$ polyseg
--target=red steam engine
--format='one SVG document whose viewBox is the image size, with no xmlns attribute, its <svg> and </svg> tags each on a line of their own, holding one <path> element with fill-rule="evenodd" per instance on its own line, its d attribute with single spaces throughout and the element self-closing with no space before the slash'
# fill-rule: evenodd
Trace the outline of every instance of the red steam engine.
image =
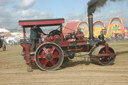
<svg viewBox="0 0 128 85">
<path fill-rule="evenodd" d="M 31 67 L 34 65 L 36 65 L 42 70 L 55 70 L 59 68 L 62 64 L 64 60 L 68 58 L 73 59 L 75 55 L 75 53 L 80 52 L 90 52 L 89 54 L 91 62 L 102 65 L 109 65 L 113 64 L 116 57 L 116 55 L 114 51 L 106 42 L 103 35 L 100 35 L 98 39 L 95 39 L 93 36 L 93 17 L 91 14 L 88 18 L 89 26 L 89 39 L 85 39 L 83 33 L 80 31 L 75 32 L 71 33 L 64 37 L 64 35 L 62 29 L 62 24 L 64 23 L 64 19 L 63 18 L 59 19 L 55 19 L 37 20 L 21 20 L 19 21 L 19 25 L 21 25 L 23 29 L 23 35 L 24 39 L 21 40 L 21 45 L 23 48 L 23 55 L 27 65 L 29 66 L 28 71 L 32 71 Z M 54 30 L 53 30 L 48 34 L 43 33 L 42 37 L 40 37 L 44 39 L 43 40 L 39 38 L 37 39 L 31 39 L 33 38 L 27 39 L 26 36 L 26 29 L 31 28 L 31 31 L 34 27 L 37 28 L 35 31 L 39 29 L 41 27 L 45 27 L 47 26 L 59 26 L 60 29 Z M 30 34 L 31 35 L 33 35 L 32 32 L 33 34 L 32 30 Z M 73 39 L 73 41 L 70 41 L 70 39 Z M 44 37 L 44 34 L 45 35 L 45 39 Z"/>
</svg>

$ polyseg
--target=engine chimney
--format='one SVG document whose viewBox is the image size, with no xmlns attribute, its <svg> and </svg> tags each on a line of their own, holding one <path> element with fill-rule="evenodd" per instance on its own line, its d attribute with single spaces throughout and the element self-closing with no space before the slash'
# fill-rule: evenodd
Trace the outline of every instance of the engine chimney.
<svg viewBox="0 0 128 85">
<path fill-rule="evenodd" d="M 89 28 L 89 39 L 92 40 L 94 39 L 93 34 L 93 15 L 91 13 L 89 16 L 88 14 L 88 18 Z"/>
</svg>

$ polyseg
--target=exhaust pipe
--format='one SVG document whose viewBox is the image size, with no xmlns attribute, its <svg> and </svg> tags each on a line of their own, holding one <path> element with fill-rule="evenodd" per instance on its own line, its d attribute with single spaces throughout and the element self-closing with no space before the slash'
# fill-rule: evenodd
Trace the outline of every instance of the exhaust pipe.
<svg viewBox="0 0 128 85">
<path fill-rule="evenodd" d="M 89 39 L 92 40 L 94 39 L 93 34 L 93 15 L 91 13 L 89 16 L 88 14 L 88 18 L 89 28 Z"/>
</svg>

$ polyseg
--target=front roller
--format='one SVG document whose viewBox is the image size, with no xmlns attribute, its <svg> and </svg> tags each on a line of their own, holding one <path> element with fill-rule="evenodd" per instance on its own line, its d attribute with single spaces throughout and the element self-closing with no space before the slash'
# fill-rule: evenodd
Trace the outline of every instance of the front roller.
<svg viewBox="0 0 128 85">
<path fill-rule="evenodd" d="M 36 51 L 36 63 L 38 67 L 42 70 L 45 70 L 49 71 L 58 69 L 62 64 L 64 59 L 64 57 L 63 50 L 60 48 L 61 47 L 54 43 L 49 43 L 51 42 L 40 45 Z"/>
<path fill-rule="evenodd" d="M 94 48 L 90 54 L 90 56 L 91 62 L 97 64 L 105 66 L 106 65 L 110 65 L 114 64 L 114 63 L 116 56 L 114 50 L 110 47 L 108 47 L 108 53 L 106 50 L 104 46 L 101 46 Z"/>
</svg>

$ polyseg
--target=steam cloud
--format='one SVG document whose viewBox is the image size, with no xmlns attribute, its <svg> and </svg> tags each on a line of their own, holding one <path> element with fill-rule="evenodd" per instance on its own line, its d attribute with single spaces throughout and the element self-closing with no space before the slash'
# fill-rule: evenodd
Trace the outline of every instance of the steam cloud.
<svg viewBox="0 0 128 85">
<path fill-rule="evenodd" d="M 107 1 L 114 1 L 112 2 L 119 1 L 124 1 L 122 0 L 91 0 L 87 3 L 88 7 L 88 15 L 92 15 L 97 9 L 98 8 L 103 7 L 105 5 Z"/>
</svg>

